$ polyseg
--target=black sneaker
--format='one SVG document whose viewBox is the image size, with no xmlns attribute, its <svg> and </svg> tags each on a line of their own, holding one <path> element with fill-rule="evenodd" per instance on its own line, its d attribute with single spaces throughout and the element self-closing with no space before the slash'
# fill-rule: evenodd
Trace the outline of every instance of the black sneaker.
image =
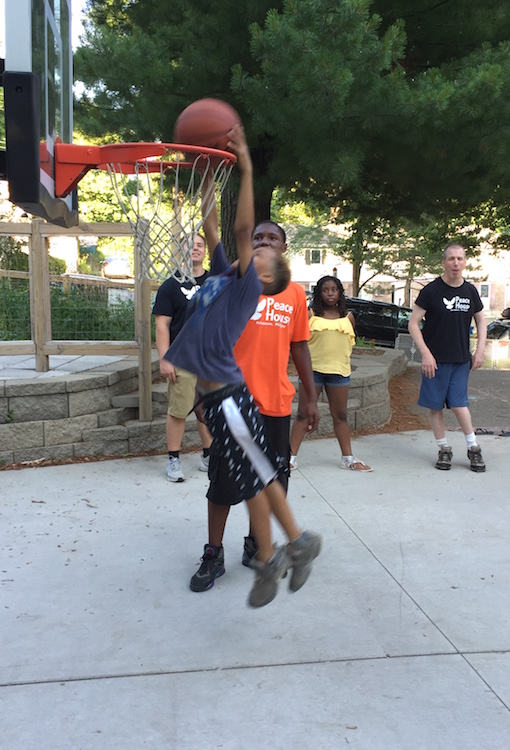
<svg viewBox="0 0 510 750">
<path fill-rule="evenodd" d="M 481 449 L 478 445 L 468 449 L 467 454 L 468 458 L 470 461 L 470 467 L 471 471 L 479 473 L 486 471 L 486 466 L 482 456 Z"/>
<path fill-rule="evenodd" d="M 255 556 L 258 550 L 257 544 L 253 536 L 248 535 L 244 539 L 244 546 L 242 558 L 242 564 L 247 567 L 251 567 L 250 562 Z"/>
<path fill-rule="evenodd" d="M 438 458 L 435 465 L 435 468 L 441 470 L 451 470 L 452 448 L 449 446 L 441 446 L 438 453 Z"/>
<path fill-rule="evenodd" d="M 204 553 L 202 557 L 202 563 L 197 571 L 190 580 L 190 589 L 196 592 L 200 592 L 208 590 L 213 586 L 216 579 L 225 573 L 224 560 L 224 551 L 223 546 L 218 548 L 213 545 L 206 544 L 204 547 Z"/>
</svg>

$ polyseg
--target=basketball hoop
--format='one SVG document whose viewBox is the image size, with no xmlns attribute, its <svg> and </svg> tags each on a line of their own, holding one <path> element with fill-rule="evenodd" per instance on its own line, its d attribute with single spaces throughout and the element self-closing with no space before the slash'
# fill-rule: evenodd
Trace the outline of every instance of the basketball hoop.
<svg viewBox="0 0 510 750">
<path fill-rule="evenodd" d="M 100 146 L 86 146 L 59 143 L 55 145 L 56 182 L 55 193 L 62 197 L 70 193 L 89 170 L 95 168 L 107 171 L 118 201 L 133 230 L 140 261 L 139 268 L 140 278 L 147 277 L 162 281 L 170 276 L 178 277 L 193 281 L 192 253 L 194 237 L 200 230 L 206 217 L 214 205 L 216 192 L 221 195 L 237 159 L 234 154 L 216 149 L 197 146 L 166 143 L 125 143 Z"/>
</svg>

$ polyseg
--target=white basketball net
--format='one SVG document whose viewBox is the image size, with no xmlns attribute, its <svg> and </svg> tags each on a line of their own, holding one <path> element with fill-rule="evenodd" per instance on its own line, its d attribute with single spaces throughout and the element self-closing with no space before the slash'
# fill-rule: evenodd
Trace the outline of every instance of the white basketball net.
<svg viewBox="0 0 510 750">
<path fill-rule="evenodd" d="M 139 255 L 139 275 L 161 281 L 173 275 L 194 281 L 192 259 L 193 240 L 203 225 L 204 217 L 213 207 L 216 192 L 221 194 L 230 176 L 235 160 L 220 158 L 213 154 L 201 153 L 190 157 L 169 149 L 162 157 L 139 159 L 131 165 L 128 174 L 123 163 L 110 163 L 106 165 L 117 199 L 135 234 L 135 250 Z M 213 175 L 213 180 L 205 180 L 209 172 Z"/>
</svg>

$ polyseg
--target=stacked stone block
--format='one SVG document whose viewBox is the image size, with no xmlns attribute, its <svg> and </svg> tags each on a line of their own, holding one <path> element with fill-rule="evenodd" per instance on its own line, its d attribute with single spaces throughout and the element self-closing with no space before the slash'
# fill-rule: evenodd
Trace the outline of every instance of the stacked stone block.
<svg viewBox="0 0 510 750">
<path fill-rule="evenodd" d="M 100 456 L 127 455 L 150 451 L 164 452 L 166 448 L 166 383 L 154 382 L 152 394 L 153 418 L 151 422 L 140 422 L 138 418 L 138 372 L 136 363 L 127 361 L 85 373 L 59 378 L 0 382 L 0 465 L 4 465 L 48 459 L 67 459 Z M 391 417 L 388 380 L 406 368 L 407 362 L 404 352 L 377 349 L 364 353 L 355 351 L 352 358 L 353 370 L 349 392 L 348 412 L 351 430 L 384 425 Z M 199 449 L 200 445 L 194 414 L 187 419 L 183 443 L 183 449 Z M 333 428 L 326 398 L 319 401 L 320 421 L 319 434 L 331 433 Z M 153 363 L 153 378 L 160 376 L 156 358 Z M 297 397 L 293 405 L 294 415 L 297 407 Z"/>
</svg>

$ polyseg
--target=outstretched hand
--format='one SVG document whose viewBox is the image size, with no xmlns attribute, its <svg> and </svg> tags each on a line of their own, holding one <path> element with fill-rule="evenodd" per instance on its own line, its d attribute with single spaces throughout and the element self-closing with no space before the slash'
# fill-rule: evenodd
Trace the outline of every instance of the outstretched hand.
<svg viewBox="0 0 510 750">
<path fill-rule="evenodd" d="M 243 126 L 240 124 L 235 124 L 228 133 L 229 141 L 226 147 L 230 150 L 238 157 L 238 164 L 241 170 L 251 167 L 251 159 L 249 149 L 247 143 Z"/>
</svg>

